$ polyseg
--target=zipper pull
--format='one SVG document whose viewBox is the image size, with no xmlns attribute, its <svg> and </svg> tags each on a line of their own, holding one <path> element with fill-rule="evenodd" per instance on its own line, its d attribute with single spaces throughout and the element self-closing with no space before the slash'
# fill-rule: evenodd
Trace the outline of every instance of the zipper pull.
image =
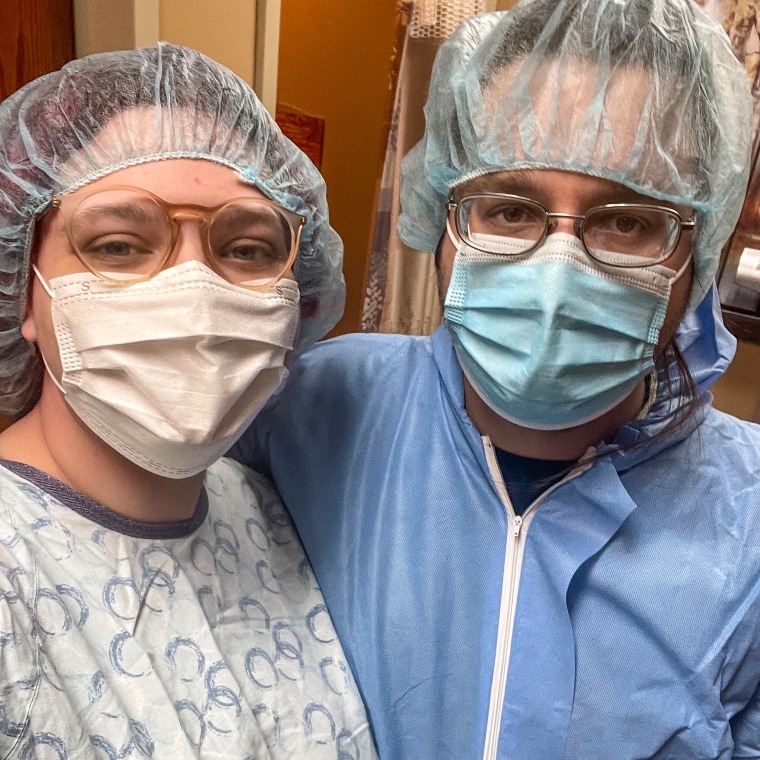
<svg viewBox="0 0 760 760">
<path fill-rule="evenodd" d="M 523 518 L 519 515 L 515 515 L 514 520 L 514 537 L 519 538 L 523 521 Z"/>
</svg>

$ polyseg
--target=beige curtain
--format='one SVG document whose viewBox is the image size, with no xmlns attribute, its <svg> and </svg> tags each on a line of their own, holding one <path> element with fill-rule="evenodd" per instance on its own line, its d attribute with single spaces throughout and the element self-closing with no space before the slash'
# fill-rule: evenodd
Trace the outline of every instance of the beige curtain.
<svg viewBox="0 0 760 760">
<path fill-rule="evenodd" d="M 424 129 L 423 107 L 427 96 L 433 61 L 439 47 L 464 19 L 479 12 L 510 7 L 515 0 L 407 0 L 398 4 L 399 42 L 402 52 L 394 56 L 395 65 L 392 74 L 392 106 L 387 147 L 375 215 L 361 330 L 423 335 L 432 332 L 441 321 L 441 316 L 432 253 L 412 250 L 402 243 L 396 231 L 396 224 L 400 211 L 399 190 L 401 161 L 410 148 L 421 139 Z"/>
<path fill-rule="evenodd" d="M 734 52 L 745 68 L 754 99 L 754 135 L 757 140 L 760 120 L 760 0 L 698 0 L 696 1 L 722 23 L 730 38 Z"/>
</svg>

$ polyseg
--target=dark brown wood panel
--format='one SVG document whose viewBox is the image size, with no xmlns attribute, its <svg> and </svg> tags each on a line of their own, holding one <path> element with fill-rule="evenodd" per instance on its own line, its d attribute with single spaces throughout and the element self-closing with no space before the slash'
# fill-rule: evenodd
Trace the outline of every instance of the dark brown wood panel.
<svg viewBox="0 0 760 760">
<path fill-rule="evenodd" d="M 0 0 L 0 100 L 4 99 L 13 92 L 28 82 L 44 74 L 59 68 L 74 57 L 73 10 L 73 0 Z M 0 414 L 0 431 L 9 423 Z"/>
<path fill-rule="evenodd" d="M 73 10 L 72 0 L 0 0 L 0 100 L 4 98 L 34 78 L 59 68 L 74 57 Z"/>
</svg>

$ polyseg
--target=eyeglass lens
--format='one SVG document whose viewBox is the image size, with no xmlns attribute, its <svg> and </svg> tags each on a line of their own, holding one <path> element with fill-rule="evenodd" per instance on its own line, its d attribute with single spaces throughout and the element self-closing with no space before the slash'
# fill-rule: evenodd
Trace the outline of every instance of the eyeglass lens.
<svg viewBox="0 0 760 760">
<path fill-rule="evenodd" d="M 95 272 L 109 278 L 149 277 L 158 272 L 169 256 L 173 240 L 172 224 L 164 208 L 151 197 L 132 190 L 116 189 L 96 193 L 84 199 L 72 216 L 69 229 L 72 244 L 83 263 Z M 212 217 L 208 231 L 209 254 L 213 265 L 223 277 L 234 283 L 274 279 L 280 276 L 288 263 L 296 234 L 289 220 L 274 205 L 255 199 L 240 199 L 225 205 Z"/>
<path fill-rule="evenodd" d="M 594 258 L 609 264 L 645 265 L 662 259 L 672 253 L 680 233 L 680 225 L 676 216 L 662 209 L 642 207 L 634 205 L 619 205 L 615 207 L 601 207 L 586 214 L 582 227 L 583 242 Z M 494 253 L 504 252 L 504 243 L 508 243 L 510 252 L 516 254 L 529 250 L 539 242 L 545 233 L 548 217 L 542 206 L 523 199 L 492 196 L 471 196 L 460 201 L 457 207 L 459 229 L 467 242 L 482 250 L 489 250 L 489 244 Z M 486 236 L 497 236 L 498 242 Z"/>
</svg>

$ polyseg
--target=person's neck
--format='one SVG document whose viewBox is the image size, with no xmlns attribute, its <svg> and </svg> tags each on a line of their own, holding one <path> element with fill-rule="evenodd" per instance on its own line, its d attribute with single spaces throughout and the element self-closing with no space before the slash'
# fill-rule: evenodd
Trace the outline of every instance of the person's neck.
<svg viewBox="0 0 760 760">
<path fill-rule="evenodd" d="M 166 478 L 147 471 L 128 460 L 109 446 L 81 422 L 68 405 L 59 390 L 45 376 L 41 398 L 31 412 L 0 434 L 0 458 L 25 463 L 48 474 L 118 514 L 140 521 L 158 523 L 181 521 L 193 515 L 201 492 L 203 473 L 182 479 Z"/>
<path fill-rule="evenodd" d="M 576 427 L 559 430 L 539 430 L 523 427 L 504 419 L 491 409 L 476 392 L 465 376 L 464 381 L 465 407 L 469 417 L 481 435 L 487 435 L 495 447 L 513 454 L 542 460 L 577 460 L 591 447 L 614 438 L 619 428 L 637 417 L 644 404 L 645 396 L 645 380 L 619 404 L 601 417 Z"/>
</svg>

